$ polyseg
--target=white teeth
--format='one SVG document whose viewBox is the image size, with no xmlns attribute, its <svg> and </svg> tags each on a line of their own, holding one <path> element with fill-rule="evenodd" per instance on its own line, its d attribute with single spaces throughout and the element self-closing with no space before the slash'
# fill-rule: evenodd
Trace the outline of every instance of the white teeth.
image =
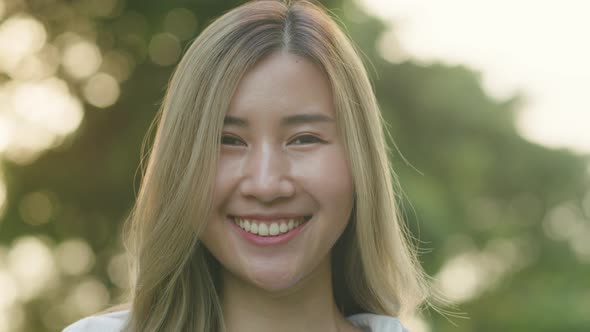
<svg viewBox="0 0 590 332">
<path fill-rule="evenodd" d="M 246 219 L 234 218 L 234 222 L 241 228 L 249 232 L 263 237 L 270 236 L 275 236 L 286 233 L 305 222 L 303 218 L 291 219 L 286 220 L 279 222 L 274 222 L 269 224 Z"/>
<path fill-rule="evenodd" d="M 276 223 L 272 223 L 269 228 L 269 234 L 272 236 L 278 235 L 279 233 L 279 225 Z"/>
<path fill-rule="evenodd" d="M 289 229 L 288 225 L 285 223 L 280 223 L 279 229 L 280 233 L 286 233 Z"/>
<path fill-rule="evenodd" d="M 261 223 L 258 227 L 258 235 L 263 236 L 268 236 L 269 234 L 269 230 L 267 224 Z"/>
</svg>

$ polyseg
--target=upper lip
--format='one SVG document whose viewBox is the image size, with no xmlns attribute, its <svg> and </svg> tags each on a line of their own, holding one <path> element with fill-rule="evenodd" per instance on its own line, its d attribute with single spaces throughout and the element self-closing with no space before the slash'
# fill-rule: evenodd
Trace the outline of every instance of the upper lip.
<svg viewBox="0 0 590 332">
<path fill-rule="evenodd" d="M 294 219 L 309 216 L 310 214 L 285 213 L 262 214 L 255 213 L 257 214 L 239 214 L 241 215 L 234 214 L 230 214 L 231 218 L 232 217 L 243 219 L 256 220 L 261 220 L 261 221 L 265 220 L 270 221 L 268 220 L 289 219 Z"/>
</svg>

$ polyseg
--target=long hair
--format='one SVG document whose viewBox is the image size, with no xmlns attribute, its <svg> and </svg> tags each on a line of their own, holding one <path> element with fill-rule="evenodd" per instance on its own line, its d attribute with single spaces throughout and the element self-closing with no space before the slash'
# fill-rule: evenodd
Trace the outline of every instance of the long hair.
<svg viewBox="0 0 590 332">
<path fill-rule="evenodd" d="M 394 174 L 391 169 L 382 118 L 364 65 L 353 45 L 324 8 L 309 1 L 287 1 L 264 0 L 248 2 L 224 14 L 209 25 L 190 46 L 174 72 L 161 108 L 153 124 L 157 127 L 138 197 L 126 224 L 126 245 L 131 262 L 130 319 L 124 331 L 224 331 L 220 297 L 220 266 L 198 239 L 210 215 L 223 120 L 239 81 L 250 68 L 271 52 L 280 51 L 302 56 L 316 64 L 324 73 L 331 84 L 339 133 L 343 139 L 355 191 L 354 207 L 347 228 L 332 250 L 333 288 L 336 303 L 344 315 L 366 312 L 400 317 L 414 312 L 428 297 L 429 287 L 409 240 L 409 234 L 401 220 L 394 193 Z"/>
</svg>

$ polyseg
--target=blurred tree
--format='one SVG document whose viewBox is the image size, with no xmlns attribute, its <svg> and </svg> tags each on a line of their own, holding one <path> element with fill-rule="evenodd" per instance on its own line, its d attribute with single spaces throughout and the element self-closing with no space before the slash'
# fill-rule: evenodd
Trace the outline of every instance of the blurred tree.
<svg viewBox="0 0 590 332">
<path fill-rule="evenodd" d="M 423 313 L 432 331 L 556 331 L 587 331 L 590 327 L 590 250 L 586 236 L 590 234 L 590 199 L 587 157 L 578 156 L 564 150 L 553 150 L 524 141 L 514 127 L 514 113 L 521 101 L 518 97 L 503 101 L 492 100 L 482 89 L 477 73 L 467 68 L 437 64 L 425 65 L 409 61 L 394 63 L 384 60 L 375 46 L 386 28 L 385 24 L 364 14 L 352 0 L 322 1 L 338 16 L 363 53 L 384 115 L 399 151 L 392 148 L 392 158 L 401 188 L 399 193 L 408 225 L 424 252 L 420 257 L 428 273 L 437 277 L 437 285 L 457 301 L 471 319 L 455 319 L 456 327 L 437 314 Z M 60 145 L 46 151 L 31 164 L 3 160 L 8 204 L 0 222 L 0 255 L 0 274 L 3 255 L 7 257 L 31 234 L 47 245 L 61 269 L 49 287 L 31 298 L 16 300 L 11 314 L 21 312 L 20 331 L 52 331 L 96 309 L 89 295 L 100 300 L 100 307 L 113 303 L 124 293 L 120 233 L 122 222 L 132 206 L 139 182 L 140 144 L 159 106 L 169 78 L 180 53 L 211 20 L 244 1 L 215 0 L 185 1 L 108 1 L 4 0 L 6 10 L 1 22 L 24 11 L 44 24 L 48 39 L 63 55 L 71 40 L 85 40 L 97 45 L 103 59 L 97 71 L 113 76 L 121 88 L 115 104 L 106 107 L 91 97 L 90 78 L 76 78 L 62 65 L 54 75 L 66 80 L 72 93 L 84 100 L 85 113 L 80 127 Z M 83 251 L 85 240 L 90 246 L 85 260 L 88 268 L 64 267 L 63 260 Z M 48 204 L 47 220 L 37 222 L 40 208 Z M 11 78 L 1 73 L 0 88 Z"/>
</svg>

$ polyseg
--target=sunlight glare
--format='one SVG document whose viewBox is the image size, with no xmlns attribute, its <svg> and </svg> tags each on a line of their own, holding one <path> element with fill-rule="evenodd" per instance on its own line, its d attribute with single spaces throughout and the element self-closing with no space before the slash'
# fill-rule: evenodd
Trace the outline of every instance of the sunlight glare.
<svg viewBox="0 0 590 332">
<path fill-rule="evenodd" d="M 134 68 L 135 64 L 134 58 L 128 53 L 124 51 L 120 50 L 110 50 L 104 54 L 103 58 L 103 62 L 100 70 L 112 76 L 119 82 L 123 82 L 129 78 Z"/>
<path fill-rule="evenodd" d="M 410 331 L 415 332 L 431 332 L 431 329 L 429 325 L 424 319 L 423 317 L 416 315 L 414 316 L 413 316 L 409 319 L 404 321 L 403 323 L 406 328 Z"/>
<path fill-rule="evenodd" d="M 0 107 L 4 108 L 4 114 L 0 118 L 0 126 L 8 128 L 8 135 L 0 135 L 0 150 L 5 158 L 20 164 L 27 164 L 36 158 L 38 154 L 60 142 L 65 136 L 76 130 L 82 121 L 83 113 L 82 105 L 76 97 L 71 95 L 65 82 L 54 77 L 39 81 L 29 81 L 21 82 L 13 81 L 6 84 L 0 93 L 4 96 L 3 103 Z"/>
<path fill-rule="evenodd" d="M 533 253 L 526 238 L 504 239 L 500 238 L 489 241 L 483 250 L 474 249 L 465 251 L 454 256 L 443 265 L 435 277 L 435 284 L 450 300 L 460 303 L 474 299 L 494 287 L 510 272 L 521 269 L 534 261 Z"/>
<path fill-rule="evenodd" d="M 119 97 L 120 93 L 120 88 L 118 82 L 111 75 L 104 73 L 98 73 L 90 78 L 83 88 L 83 95 L 88 103 L 99 108 L 106 108 L 113 105 Z"/>
<path fill-rule="evenodd" d="M 88 273 L 95 263 L 95 256 L 93 251 L 87 242 L 81 239 L 68 239 L 61 243 L 56 247 L 54 252 L 58 265 L 62 271 L 64 273 L 68 275 L 82 275 Z"/>
<path fill-rule="evenodd" d="M 438 273 L 436 277 L 438 285 L 445 295 L 447 295 L 452 301 L 463 302 L 475 297 L 482 291 L 482 278 L 484 278 L 481 269 L 478 265 L 477 256 L 473 253 L 466 253 L 455 257 L 446 262 Z"/>
<path fill-rule="evenodd" d="M 565 240 L 571 240 L 583 230 L 583 221 L 578 216 L 574 204 L 570 203 L 564 203 L 549 211 L 543 223 L 543 229 L 545 233 L 550 239 L 558 241 Z"/>
<path fill-rule="evenodd" d="M 93 314 L 104 308 L 104 306 L 108 304 L 110 297 L 108 290 L 102 282 L 97 279 L 92 277 L 88 277 L 82 281 L 72 289 L 66 300 L 67 305 L 71 311 L 77 311 L 80 316 L 85 316 Z"/>
<path fill-rule="evenodd" d="M 2 267 L 2 264 L 0 264 L 0 294 L 3 294 L 0 297 L 0 312 L 14 305 L 18 298 L 16 281 L 12 275 Z"/>
<path fill-rule="evenodd" d="M 152 62 L 161 66 L 168 66 L 173 64 L 177 61 L 180 56 L 181 50 L 181 46 L 178 38 L 174 35 L 170 33 L 159 33 L 153 37 L 149 45 L 149 55 Z"/>
<path fill-rule="evenodd" d="M 52 76 L 56 73 L 59 66 L 59 53 L 56 47 L 47 43 L 43 49 L 35 54 L 31 55 L 25 57 L 13 71 L 12 74 L 13 79 L 22 81 L 29 80 L 40 80 Z"/>
<path fill-rule="evenodd" d="M 56 280 L 56 265 L 52 253 L 46 244 L 34 236 L 24 236 L 15 240 L 12 247 L 8 253 L 8 269 L 15 278 L 18 286 L 18 296 L 21 301 L 28 301 L 39 296 L 41 292 L 51 287 Z"/>
<path fill-rule="evenodd" d="M 13 103 L 15 112 L 23 117 L 31 125 L 44 127 L 57 135 L 65 135 L 70 133 L 77 129 L 82 120 L 83 114 L 82 108 L 78 100 L 69 93 L 67 85 L 65 82 L 56 78 L 52 78 L 38 82 L 34 82 L 19 84 L 14 92 L 13 99 Z"/>
<path fill-rule="evenodd" d="M 128 272 L 128 261 L 126 253 L 120 253 L 112 257 L 108 264 L 107 271 L 109 278 L 118 288 L 125 289 L 129 287 L 128 283 L 129 279 Z"/>
<path fill-rule="evenodd" d="M 55 213 L 55 209 L 51 193 L 43 191 L 36 191 L 25 195 L 22 199 L 18 207 L 20 215 L 24 222 L 34 226 L 45 224 L 49 222 Z"/>
<path fill-rule="evenodd" d="M 196 32 L 197 28 L 197 21 L 195 16 L 192 11 L 185 8 L 175 8 L 169 11 L 164 20 L 164 30 L 173 34 L 180 40 L 186 40 L 194 36 Z"/>
<path fill-rule="evenodd" d="M 462 64 L 481 72 L 481 82 L 488 94 L 496 99 L 504 100 L 518 94 L 524 94 L 525 102 L 517 114 L 517 126 L 522 136 L 529 140 L 552 147 L 566 147 L 581 153 L 590 153 L 590 132 L 586 124 L 590 123 L 590 102 L 586 96 L 590 73 L 590 43 L 585 42 L 590 25 L 587 15 L 590 10 L 590 2 L 583 0 L 574 0 L 566 2 L 539 2 L 535 0 L 479 2 L 464 0 L 432 1 L 419 0 L 355 0 L 368 12 L 391 22 L 392 30 L 383 34 L 382 39 L 390 32 L 396 37 L 386 37 L 390 42 L 381 41 L 379 49 L 384 58 L 396 62 L 408 59 L 424 63 L 441 62 L 451 65 Z M 392 42 L 393 48 L 387 47 Z"/>
<path fill-rule="evenodd" d="M 12 139 L 14 129 L 9 120 L 7 115 L 1 112 L 0 113 L 0 154 L 7 149 Z M 2 93 L 0 90 L 0 99 L 2 99 Z"/>
<path fill-rule="evenodd" d="M 0 71 L 4 71 L 10 74 L 14 71 L 22 60 L 27 56 L 33 54 L 43 48 L 47 37 L 44 26 L 34 18 L 22 15 L 17 16 L 13 16 L 4 21 L 0 26 Z"/>
<path fill-rule="evenodd" d="M 22 331 L 22 327 L 24 323 L 25 317 L 25 313 L 23 308 L 21 304 L 16 304 L 3 310 L 0 307 L 0 331 L 5 332 L 18 332 Z"/>
<path fill-rule="evenodd" d="M 86 41 L 78 41 L 68 45 L 64 51 L 62 63 L 67 73 L 73 77 L 79 79 L 89 77 L 97 71 L 102 61 L 101 53 L 97 46 L 93 43 Z"/>
</svg>

